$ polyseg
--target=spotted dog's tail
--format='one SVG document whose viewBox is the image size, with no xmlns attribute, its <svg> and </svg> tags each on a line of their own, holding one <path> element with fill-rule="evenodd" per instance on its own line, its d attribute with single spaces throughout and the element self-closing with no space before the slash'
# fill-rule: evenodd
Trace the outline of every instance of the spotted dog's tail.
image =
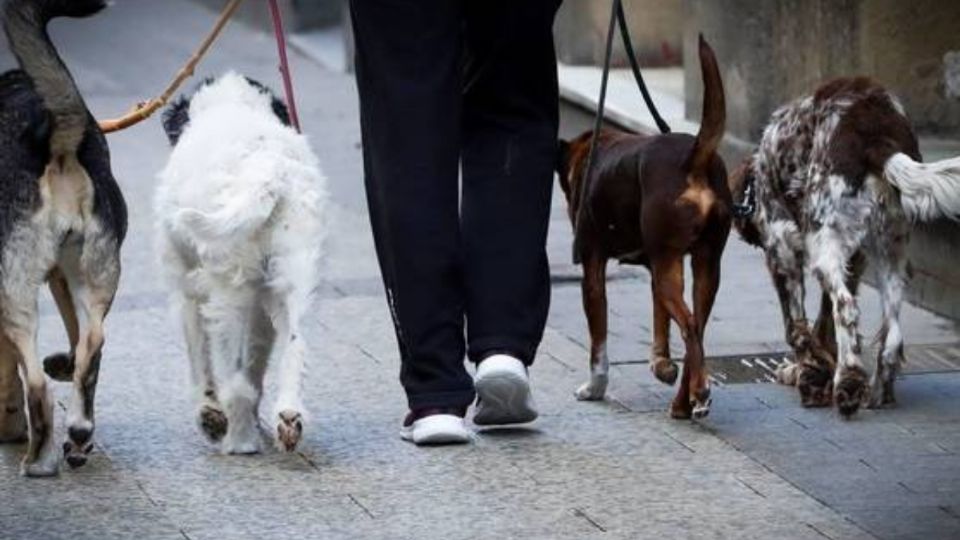
<svg viewBox="0 0 960 540">
<path fill-rule="evenodd" d="M 696 142 L 690 157 L 690 175 L 695 180 L 701 180 L 706 178 L 713 158 L 716 153 L 724 134 L 725 124 L 725 101 L 723 85 L 715 55 L 713 51 L 701 34 L 699 38 L 699 54 L 704 88 L 701 126 L 696 138 Z"/>
<path fill-rule="evenodd" d="M 107 6 L 105 0 L 7 0 L 3 8 L 3 26 L 12 50 L 22 68 L 32 81 L 36 91 L 42 98 L 51 118 L 50 152 L 55 156 L 74 153 L 82 140 L 89 116 L 86 107 L 73 79 L 61 59 L 49 37 L 46 28 L 49 21 L 57 17 L 85 17 L 95 14 Z"/>
<path fill-rule="evenodd" d="M 960 157 L 953 158 L 931 163 L 920 163 L 903 153 L 895 153 L 887 159 L 883 166 L 883 174 L 887 181 L 899 189 L 901 196 L 901 204 L 908 218 L 914 221 L 930 221 L 943 216 L 955 220 L 960 220 Z"/>
</svg>

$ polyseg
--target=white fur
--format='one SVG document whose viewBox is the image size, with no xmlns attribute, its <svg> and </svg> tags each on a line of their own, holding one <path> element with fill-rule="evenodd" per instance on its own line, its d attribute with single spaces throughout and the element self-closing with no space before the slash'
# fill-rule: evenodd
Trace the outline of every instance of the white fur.
<svg viewBox="0 0 960 540">
<path fill-rule="evenodd" d="M 953 158 L 931 163 L 918 163 L 905 154 L 898 152 L 888 159 L 884 166 L 884 177 L 900 190 L 902 206 L 908 218 L 915 221 L 929 221 L 941 217 L 948 217 L 955 220 L 960 219 L 960 157 Z"/>
<path fill-rule="evenodd" d="M 189 107 L 190 120 L 162 172 L 155 200 L 159 246 L 171 284 L 180 297 L 194 386 L 201 405 L 218 408 L 221 397 L 228 424 L 222 450 L 236 454 L 257 451 L 256 416 L 266 364 L 272 354 L 279 359 L 278 394 L 272 417 L 278 433 L 292 426 L 287 419 L 305 417 L 301 396 L 306 350 L 298 325 L 316 283 L 324 233 L 325 179 L 305 137 L 283 125 L 271 110 L 270 98 L 232 72 L 196 92 Z M 222 384 L 223 396 L 217 396 L 218 381 Z"/>
</svg>

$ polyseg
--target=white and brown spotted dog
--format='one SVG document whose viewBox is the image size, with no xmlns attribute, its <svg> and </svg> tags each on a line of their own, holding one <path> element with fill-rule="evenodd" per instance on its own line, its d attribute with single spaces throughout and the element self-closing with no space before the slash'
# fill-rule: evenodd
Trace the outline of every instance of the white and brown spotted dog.
<svg viewBox="0 0 960 540">
<path fill-rule="evenodd" d="M 783 312 L 787 340 L 795 353 L 795 362 L 780 371 L 780 381 L 798 386 L 804 406 L 829 406 L 832 399 L 843 416 L 854 415 L 863 401 L 872 406 L 894 403 L 894 382 L 903 360 L 903 338 L 899 321 L 900 306 L 908 274 L 906 252 L 912 222 L 960 216 L 960 157 L 923 165 L 913 129 L 898 99 L 868 78 L 843 78 L 825 84 L 813 93 L 775 111 L 757 150 L 731 177 L 731 187 L 741 211 L 734 223 L 748 242 L 763 248 Z M 856 288 L 867 261 L 875 268 L 883 305 L 883 324 L 879 334 L 877 364 L 869 386 L 861 355 Z M 804 309 L 804 272 L 809 268 L 822 287 L 821 313 L 815 329 L 810 329 Z"/>
<path fill-rule="evenodd" d="M 126 231 L 126 207 L 119 188 L 111 172 L 109 152 L 105 139 L 47 34 L 46 25 L 54 17 L 84 17 L 95 14 L 107 5 L 103 0 L 9 0 L 3 7 L 3 27 L 21 69 L 0 74 L 0 441 L 30 439 L 21 472 L 30 476 L 49 476 L 58 472 L 60 454 L 53 437 L 53 405 L 36 347 L 39 289 L 47 281 L 64 321 L 71 351 L 46 358 L 44 366 L 52 377 L 73 382 L 73 391 L 67 409 L 67 439 L 62 448 L 70 466 L 82 465 L 93 446 L 95 392 L 104 337 L 102 325 L 115 295 L 120 275 L 120 247 Z"/>
</svg>

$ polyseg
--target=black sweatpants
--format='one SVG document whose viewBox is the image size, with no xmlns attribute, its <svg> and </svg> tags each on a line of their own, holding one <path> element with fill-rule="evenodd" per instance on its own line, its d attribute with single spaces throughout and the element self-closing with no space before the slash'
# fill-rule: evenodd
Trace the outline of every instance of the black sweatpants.
<svg viewBox="0 0 960 540">
<path fill-rule="evenodd" d="M 558 95 L 552 25 L 560 0 L 351 0 L 351 8 L 356 46 L 356 73 L 360 99 L 366 191 L 376 247 L 401 354 L 401 378 L 411 408 L 467 406 L 475 396 L 472 381 L 464 366 L 464 354 L 476 362 L 493 353 L 509 353 L 529 365 L 541 340 L 549 304 L 549 269 L 545 250 L 558 126 Z"/>
</svg>

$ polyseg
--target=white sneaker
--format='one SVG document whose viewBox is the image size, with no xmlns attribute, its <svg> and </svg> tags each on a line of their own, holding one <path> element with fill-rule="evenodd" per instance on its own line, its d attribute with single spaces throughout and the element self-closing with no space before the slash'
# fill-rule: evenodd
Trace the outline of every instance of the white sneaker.
<svg viewBox="0 0 960 540">
<path fill-rule="evenodd" d="M 399 433 L 402 439 L 419 445 L 463 444 L 471 442 L 473 438 L 472 432 L 466 428 L 464 420 L 461 416 L 446 413 L 430 414 L 414 420 L 412 412 L 405 421 Z"/>
<path fill-rule="evenodd" d="M 488 357 L 479 363 L 475 380 L 475 386 L 478 397 L 476 413 L 473 422 L 478 425 L 492 425 L 524 423 L 533 421 L 538 415 L 531 393 L 527 369 L 519 359 L 507 355 L 498 354 Z"/>
</svg>

